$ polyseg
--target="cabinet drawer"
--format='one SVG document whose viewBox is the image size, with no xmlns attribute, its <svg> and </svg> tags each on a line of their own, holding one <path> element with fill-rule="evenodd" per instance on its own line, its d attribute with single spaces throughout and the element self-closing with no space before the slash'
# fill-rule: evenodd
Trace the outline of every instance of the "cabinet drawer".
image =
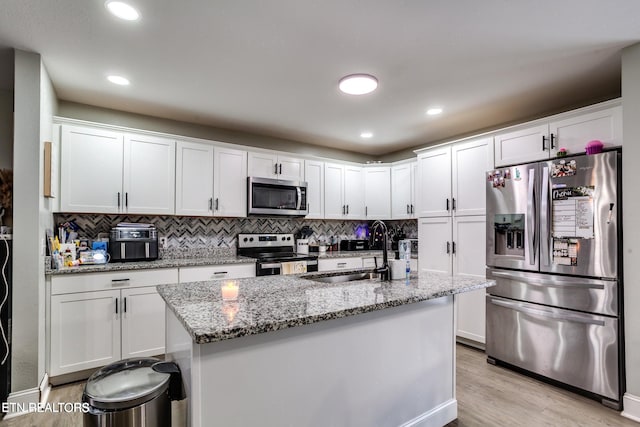
<svg viewBox="0 0 640 427">
<path fill-rule="evenodd" d="M 352 258 L 321 259 L 318 260 L 318 271 L 325 271 L 345 269 L 362 268 L 363 264 L 362 262 L 362 258 L 358 257 L 354 257 Z"/>
<path fill-rule="evenodd" d="M 178 269 L 174 268 L 172 269 L 158 269 L 139 271 L 124 271 L 97 273 L 75 274 L 56 276 L 51 277 L 51 295 L 115 289 L 131 288 L 164 284 L 178 283 Z"/>
<path fill-rule="evenodd" d="M 362 260 L 362 267 L 365 268 L 375 268 L 379 266 L 382 266 L 382 257 L 363 257 Z M 376 262 L 376 258 L 377 260 L 377 265 Z"/>
<path fill-rule="evenodd" d="M 198 281 L 205 281 L 218 279 L 255 277 L 256 269 L 256 265 L 252 263 L 250 264 L 241 264 L 223 265 L 200 267 L 188 267 L 180 268 L 179 278 L 179 282 L 182 283 Z"/>
</svg>

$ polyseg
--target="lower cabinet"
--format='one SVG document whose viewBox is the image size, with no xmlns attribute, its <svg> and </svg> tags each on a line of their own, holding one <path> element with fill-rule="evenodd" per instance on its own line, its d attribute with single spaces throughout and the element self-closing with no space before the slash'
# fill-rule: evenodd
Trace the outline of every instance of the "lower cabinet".
<svg viewBox="0 0 640 427">
<path fill-rule="evenodd" d="M 255 277 L 256 273 L 256 265 L 255 262 L 250 264 L 233 264 L 210 266 L 204 266 L 182 267 L 179 270 L 179 282 L 182 283 L 200 281 L 204 281 L 220 279 L 225 279 L 246 278 Z"/>
<path fill-rule="evenodd" d="M 54 276 L 51 281 L 51 289 L 49 317 L 49 376 L 53 377 L 103 366 L 125 358 L 153 356 L 163 354 L 165 350 L 165 303 L 156 291 L 157 284 L 178 282 L 178 269 L 160 269 L 156 270 L 77 274 L 65 276 Z"/>
<path fill-rule="evenodd" d="M 322 258 L 318 260 L 318 272 L 344 269 L 363 268 L 363 262 L 361 257 L 349 257 L 347 258 L 334 258 L 322 259 Z"/>
</svg>

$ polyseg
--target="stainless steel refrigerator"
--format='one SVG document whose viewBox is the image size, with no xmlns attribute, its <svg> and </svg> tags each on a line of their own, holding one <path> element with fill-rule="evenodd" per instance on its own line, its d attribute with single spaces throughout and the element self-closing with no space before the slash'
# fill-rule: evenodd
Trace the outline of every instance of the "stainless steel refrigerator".
<svg viewBox="0 0 640 427">
<path fill-rule="evenodd" d="M 486 299 L 487 331 L 486 351 L 489 363 L 499 363 L 548 379 L 584 393 L 608 406 L 620 408 L 624 389 L 623 368 L 621 229 L 621 154 L 618 150 L 592 155 L 585 155 L 495 169 L 487 173 L 487 277 L 496 280 L 496 286 L 489 288 Z"/>
</svg>

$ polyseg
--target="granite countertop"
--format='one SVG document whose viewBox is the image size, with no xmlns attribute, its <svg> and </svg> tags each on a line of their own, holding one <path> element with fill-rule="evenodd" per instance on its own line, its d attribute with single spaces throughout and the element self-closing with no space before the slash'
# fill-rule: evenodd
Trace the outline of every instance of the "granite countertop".
<svg viewBox="0 0 640 427">
<path fill-rule="evenodd" d="M 221 287 L 226 281 L 222 280 L 165 285 L 157 286 L 159 293 L 190 334 L 195 343 L 202 344 L 272 331 L 379 310 L 493 286 L 496 282 L 486 279 L 424 272 L 412 274 L 409 280 L 399 280 L 382 282 L 378 279 L 372 279 L 333 284 L 314 281 L 307 278 L 348 274 L 344 271 L 323 273 L 308 273 L 300 275 L 260 277 L 234 280 L 239 286 L 239 296 L 237 302 L 222 302 Z M 351 270 L 351 272 L 365 272 L 371 269 Z"/>
<path fill-rule="evenodd" d="M 85 265 L 74 267 L 69 267 L 56 270 L 48 268 L 44 271 L 46 275 L 56 275 L 82 273 L 109 272 L 113 271 L 134 270 L 173 268 L 195 266 L 202 266 L 232 264 L 244 264 L 257 262 L 253 258 L 230 255 L 215 256 L 188 258 L 174 258 L 160 259 L 152 261 L 126 262 L 117 262 L 98 265 Z"/>
</svg>

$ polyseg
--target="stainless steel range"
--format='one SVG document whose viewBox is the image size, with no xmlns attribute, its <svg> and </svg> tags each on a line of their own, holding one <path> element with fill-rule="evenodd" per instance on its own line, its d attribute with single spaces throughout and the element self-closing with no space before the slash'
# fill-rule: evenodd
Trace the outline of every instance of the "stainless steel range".
<svg viewBox="0 0 640 427">
<path fill-rule="evenodd" d="M 306 254 L 297 254 L 295 251 L 295 240 L 293 234 L 239 234 L 237 254 L 241 256 L 256 258 L 256 276 L 288 274 L 294 274 L 318 271 L 318 257 Z"/>
</svg>

